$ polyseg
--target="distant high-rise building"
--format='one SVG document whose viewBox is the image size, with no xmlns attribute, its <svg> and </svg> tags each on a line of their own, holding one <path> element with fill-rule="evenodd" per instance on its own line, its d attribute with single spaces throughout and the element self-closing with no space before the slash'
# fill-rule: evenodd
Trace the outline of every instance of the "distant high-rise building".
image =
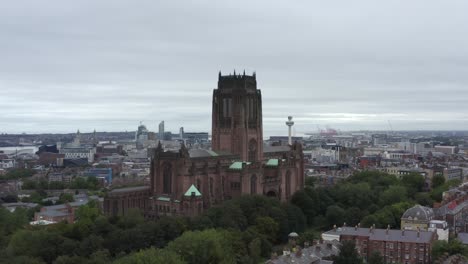
<svg viewBox="0 0 468 264">
<path fill-rule="evenodd" d="M 80 138 L 81 140 L 81 135 L 79 129 L 78 129 L 76 134 L 73 140 L 72 145 L 75 147 L 79 147 L 81 145 Z"/>
<path fill-rule="evenodd" d="M 179 135 L 180 139 L 183 139 L 184 137 L 184 128 L 182 127 L 180 127 L 179 131 Z"/>
<path fill-rule="evenodd" d="M 160 140 L 164 140 L 164 121 L 161 121 L 159 124 L 159 131 L 158 135 Z"/>
</svg>

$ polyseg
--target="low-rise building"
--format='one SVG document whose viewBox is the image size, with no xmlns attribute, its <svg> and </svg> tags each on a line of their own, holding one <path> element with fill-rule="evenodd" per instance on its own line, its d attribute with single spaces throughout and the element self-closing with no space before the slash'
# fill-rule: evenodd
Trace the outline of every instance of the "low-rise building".
<svg viewBox="0 0 468 264">
<path fill-rule="evenodd" d="M 339 241 L 352 240 L 356 243 L 356 247 L 358 252 L 366 261 L 374 251 L 379 252 L 384 259 L 385 263 L 399 263 L 410 264 L 431 263 L 431 258 L 432 244 L 437 238 L 437 234 L 434 232 L 419 230 L 405 230 L 383 229 L 352 227 L 345 227 L 335 228 L 322 234 L 322 239 L 326 241 L 331 241 L 335 240 Z"/>
<path fill-rule="evenodd" d="M 455 146 L 443 146 L 437 145 L 439 146 L 435 146 L 434 148 L 436 152 L 440 152 L 445 154 L 450 155 L 456 154 L 457 150 L 457 147 Z"/>
<path fill-rule="evenodd" d="M 132 187 L 117 189 L 108 192 L 106 198 L 104 202 L 104 213 L 107 215 L 114 216 L 123 215 L 131 208 L 139 208 L 143 213 L 148 206 L 148 198 L 150 195 L 150 186 L 139 186 L 137 187 Z"/>
</svg>

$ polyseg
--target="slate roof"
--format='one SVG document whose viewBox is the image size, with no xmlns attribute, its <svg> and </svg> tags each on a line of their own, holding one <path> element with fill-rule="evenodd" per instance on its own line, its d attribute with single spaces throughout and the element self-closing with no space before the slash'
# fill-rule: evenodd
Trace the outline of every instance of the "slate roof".
<svg viewBox="0 0 468 264">
<path fill-rule="evenodd" d="M 122 193 L 127 192 L 138 191 L 149 190 L 150 188 L 150 186 L 137 186 L 135 187 L 130 187 L 115 189 L 109 192 L 110 193 Z"/>
<path fill-rule="evenodd" d="M 190 158 L 209 157 L 227 156 L 232 155 L 231 153 L 222 151 L 215 151 L 203 149 L 190 149 L 188 150 Z"/>
<path fill-rule="evenodd" d="M 468 245 L 468 233 L 458 233 L 457 239 L 463 243 L 463 244 Z"/>
<path fill-rule="evenodd" d="M 452 215 L 457 214 L 463 209 L 466 207 L 468 207 L 468 201 L 465 201 L 459 204 L 458 205 L 456 201 L 453 201 L 449 203 L 437 209 L 436 208 L 436 213 L 438 216 L 445 217 L 446 214 L 450 214 Z"/>
<path fill-rule="evenodd" d="M 61 211 L 55 210 L 49 210 L 45 211 L 42 211 L 37 213 L 37 215 L 49 216 L 51 217 L 64 216 L 68 216 L 71 214 L 68 212 Z"/>
<path fill-rule="evenodd" d="M 263 148 L 263 152 L 266 153 L 283 152 L 287 152 L 291 150 L 290 146 L 264 146 Z"/>
<path fill-rule="evenodd" d="M 415 205 L 415 206 L 410 208 L 406 210 L 402 217 L 402 219 L 415 220 L 429 221 L 433 219 L 434 217 L 434 213 L 432 209 L 433 208 L 426 207 L 419 205 Z"/>
<path fill-rule="evenodd" d="M 266 262 L 268 264 L 288 264 L 292 263 L 303 264 L 330 264 L 334 261 L 324 260 L 321 258 L 337 255 L 339 254 L 339 242 L 335 240 L 304 248 L 301 251 L 299 255 L 297 252 L 292 252 L 288 255 L 279 256 Z"/>
<path fill-rule="evenodd" d="M 392 229 L 388 230 L 388 235 L 386 229 L 373 229 L 372 233 L 369 228 L 362 228 L 346 227 L 344 228 L 337 228 L 336 231 L 332 230 L 328 231 L 322 234 L 335 235 L 363 236 L 368 236 L 369 240 L 384 241 L 402 242 L 423 243 L 431 243 L 434 233 L 430 231 L 419 231 L 419 238 L 418 235 L 418 231 L 412 230 L 404 230 L 404 235 L 402 230 Z"/>
</svg>

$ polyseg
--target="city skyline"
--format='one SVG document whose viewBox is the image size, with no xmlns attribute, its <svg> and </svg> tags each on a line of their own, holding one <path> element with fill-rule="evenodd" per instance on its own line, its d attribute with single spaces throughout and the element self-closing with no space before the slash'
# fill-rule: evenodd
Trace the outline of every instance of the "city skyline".
<svg viewBox="0 0 468 264">
<path fill-rule="evenodd" d="M 182 126 L 191 131 L 211 131 L 210 100 L 216 75 L 220 69 L 223 74 L 257 71 L 257 84 L 263 95 L 263 120 L 265 135 L 287 134 L 286 120 L 288 115 L 294 116 L 296 134 L 317 131 L 317 126 L 346 130 L 468 130 L 467 83 L 468 51 L 466 27 L 468 20 L 464 13 L 468 3 L 460 1 L 445 3 L 426 1 L 379 3 L 364 1 L 337 4 L 318 2 L 301 2 L 278 4 L 268 2 L 204 3 L 162 3 L 144 2 L 137 6 L 128 1 L 113 1 L 111 9 L 105 2 L 83 1 L 76 3 L 51 2 L 46 6 L 30 0 L 26 9 L 18 3 L 8 2 L 0 12 L 0 57 L 0 103 L 3 107 L 0 113 L 0 133 L 71 133 L 75 131 L 135 131 L 140 119 L 153 132 L 161 120 L 166 120 L 166 130 L 175 132 Z"/>
</svg>

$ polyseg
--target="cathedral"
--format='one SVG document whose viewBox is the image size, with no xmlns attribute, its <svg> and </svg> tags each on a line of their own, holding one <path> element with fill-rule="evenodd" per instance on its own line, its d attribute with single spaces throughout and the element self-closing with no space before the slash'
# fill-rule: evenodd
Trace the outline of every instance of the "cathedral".
<svg viewBox="0 0 468 264">
<path fill-rule="evenodd" d="M 105 213 L 112 215 L 125 214 L 126 210 L 136 207 L 142 209 L 147 217 L 157 217 L 163 215 L 173 215 L 196 216 L 212 206 L 227 200 L 247 194 L 267 195 L 286 202 L 298 190 L 304 187 L 304 161 L 301 143 L 296 143 L 286 146 L 265 146 L 263 140 L 262 111 L 262 101 L 261 92 L 257 87 L 256 75 L 241 74 L 223 75 L 219 72 L 217 88 L 213 90 L 212 109 L 212 150 L 196 149 L 187 149 L 183 144 L 178 152 L 164 151 L 160 143 L 151 155 L 151 183 L 149 187 L 138 187 L 112 190 L 105 199 Z"/>
</svg>

